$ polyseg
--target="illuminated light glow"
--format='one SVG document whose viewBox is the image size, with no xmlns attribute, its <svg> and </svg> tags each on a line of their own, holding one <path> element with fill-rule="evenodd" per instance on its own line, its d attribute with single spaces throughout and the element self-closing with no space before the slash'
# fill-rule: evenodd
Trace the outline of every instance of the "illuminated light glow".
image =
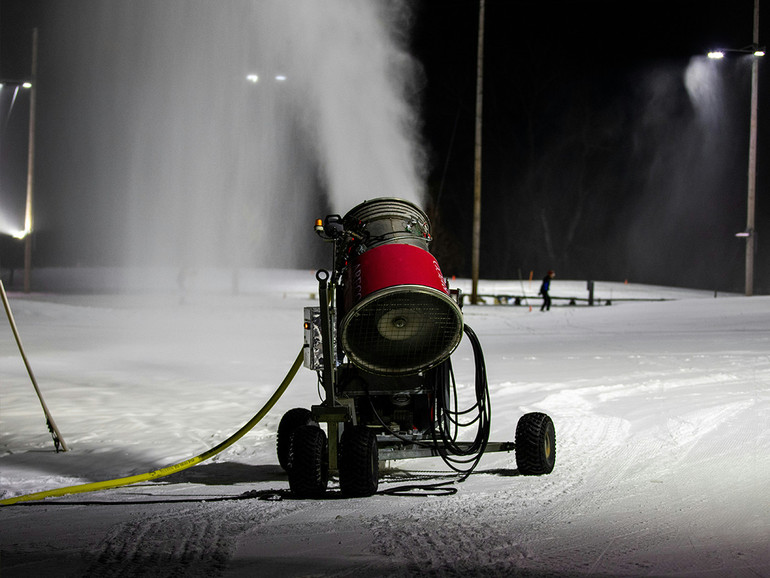
<svg viewBox="0 0 770 578">
<path fill-rule="evenodd" d="M 31 233 L 33 228 L 32 219 L 32 209 L 30 200 L 32 200 L 28 192 L 25 210 L 25 227 L 23 231 L 24 236 L 25 236 Z"/>
<path fill-rule="evenodd" d="M 763 50 L 757 50 L 754 52 L 754 56 L 760 57 L 765 55 L 765 51 Z"/>
<path fill-rule="evenodd" d="M 742 232 L 736 233 L 735 237 L 750 237 L 751 235 L 751 233 L 747 231 L 746 232 Z"/>
<path fill-rule="evenodd" d="M 287 80 L 287 77 L 284 75 L 276 75 L 275 78 L 276 81 L 282 82 Z"/>
<path fill-rule="evenodd" d="M 24 238 L 30 231 L 19 229 L 20 224 L 16 218 L 12 218 L 11 215 L 4 214 L 0 208 L 0 234 L 8 235 L 18 239 Z"/>
<path fill-rule="evenodd" d="M 257 74 L 248 74 L 247 77 L 246 77 L 249 82 L 257 84 L 256 83 L 258 82 L 259 78 Z"/>
<path fill-rule="evenodd" d="M 708 58 L 715 59 L 721 59 L 725 57 L 724 52 L 720 51 L 712 51 L 707 54 Z"/>
<path fill-rule="evenodd" d="M 33 85 L 29 82 L 24 82 L 22 85 L 22 87 L 26 89 L 30 89 L 32 86 Z"/>
</svg>

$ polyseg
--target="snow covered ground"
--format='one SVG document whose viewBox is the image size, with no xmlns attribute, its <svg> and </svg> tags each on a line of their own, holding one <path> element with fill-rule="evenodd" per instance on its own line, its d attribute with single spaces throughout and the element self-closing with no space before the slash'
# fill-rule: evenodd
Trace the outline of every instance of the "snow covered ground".
<svg viewBox="0 0 770 578">
<path fill-rule="evenodd" d="M 538 312 L 537 282 L 482 282 L 483 293 L 530 293 L 523 306 L 465 306 L 465 318 L 482 340 L 490 382 L 493 441 L 511 441 L 518 417 L 528 411 L 547 411 L 556 424 L 558 451 L 555 471 L 547 477 L 519 477 L 513 453 L 487 453 L 476 472 L 450 496 L 341 499 L 333 480 L 326 500 L 295 500 L 288 493 L 288 482 L 275 457 L 275 433 L 280 416 L 291 407 L 310 407 L 318 398 L 315 374 L 303 368 L 272 412 L 239 442 L 211 460 L 167 478 L 128 487 L 0 508 L 0 574 L 4 576 L 359 576 L 599 575 L 770 576 L 770 299 L 596 282 L 596 296 L 612 305 L 567 307 L 562 300 L 548 313 Z M 56 454 L 7 321 L 0 320 L 0 498 L 146 472 L 199 454 L 230 436 L 258 410 L 281 381 L 302 345 L 302 307 L 314 304 L 315 280 L 311 271 L 261 271 L 243 275 L 240 295 L 205 287 L 203 271 L 184 297 L 173 291 L 125 295 L 10 294 L 11 303 L 26 351 L 47 403 L 71 451 Z M 427 483 L 447 480 L 447 469 L 438 458 L 392 462 L 379 482 L 382 489 L 415 480 Z M 470 348 L 464 343 L 453 358 L 460 384 L 471 384 Z M 554 280 L 552 294 L 586 298 L 586 283 Z M 627 298 L 672 299 L 667 301 L 622 301 Z"/>
</svg>

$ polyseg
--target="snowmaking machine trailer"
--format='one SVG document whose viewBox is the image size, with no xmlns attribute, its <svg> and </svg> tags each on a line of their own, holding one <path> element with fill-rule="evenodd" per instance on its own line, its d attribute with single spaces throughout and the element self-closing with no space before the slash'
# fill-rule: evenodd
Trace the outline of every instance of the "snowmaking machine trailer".
<svg viewBox="0 0 770 578">
<path fill-rule="evenodd" d="M 337 473 L 342 494 L 351 497 L 370 496 L 378 491 L 379 462 L 410 458 L 440 456 L 451 469 L 468 476 L 485 452 L 514 451 L 519 474 L 538 475 L 551 473 L 555 460 L 555 430 L 550 416 L 537 412 L 522 415 L 517 424 L 514 442 L 490 442 L 490 401 L 483 354 L 476 334 L 463 321 L 459 290 L 449 290 L 438 263 L 427 249 L 431 239 L 429 218 L 416 204 L 397 198 L 376 198 L 359 204 L 343 217 L 334 214 L 316 222 L 315 230 L 321 238 L 333 244 L 333 271 L 317 271 L 319 306 L 304 308 L 304 366 L 317 372 L 324 399 L 319 405 L 289 410 L 280 421 L 277 434 L 278 463 L 287 471 L 291 492 L 298 497 L 320 497 L 326 490 L 330 472 Z M 465 335 L 470 341 L 475 363 L 475 404 L 460 410 L 450 357 Z M 475 435 L 461 435 L 473 427 Z"/>
</svg>

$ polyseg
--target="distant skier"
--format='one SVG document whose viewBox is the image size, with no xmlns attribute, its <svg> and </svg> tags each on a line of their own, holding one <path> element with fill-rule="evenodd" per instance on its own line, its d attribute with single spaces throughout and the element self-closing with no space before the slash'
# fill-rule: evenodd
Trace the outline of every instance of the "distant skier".
<svg viewBox="0 0 770 578">
<path fill-rule="evenodd" d="M 555 277 L 555 273 L 553 270 L 549 270 L 545 277 L 544 277 L 540 288 L 539 293 L 543 298 L 543 303 L 541 307 L 541 311 L 550 310 L 551 303 L 551 299 L 549 294 L 550 284 L 551 280 Z"/>
</svg>

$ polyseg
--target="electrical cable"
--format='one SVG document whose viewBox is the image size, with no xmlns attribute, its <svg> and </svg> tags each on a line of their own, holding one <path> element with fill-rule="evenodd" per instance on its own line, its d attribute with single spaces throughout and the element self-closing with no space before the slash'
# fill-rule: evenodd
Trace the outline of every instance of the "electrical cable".
<svg viewBox="0 0 770 578">
<path fill-rule="evenodd" d="M 383 495 L 387 495 L 404 497 L 441 496 L 448 496 L 456 494 L 459 490 L 455 487 L 450 486 L 455 483 L 455 479 L 451 481 L 432 484 L 425 484 L 403 485 L 396 487 L 382 490 L 376 493 Z"/>
<path fill-rule="evenodd" d="M 468 410 L 461 411 L 457 409 L 457 390 L 451 365 L 448 359 L 436 372 L 436 393 L 434 403 L 434 419 L 432 425 L 432 431 L 435 443 L 444 462 L 452 469 L 463 475 L 461 481 L 467 478 L 477 466 L 486 448 L 489 438 L 491 426 L 491 408 L 485 364 L 480 343 L 476 333 L 466 324 L 463 329 L 470 341 L 474 355 L 475 367 L 474 385 L 475 387 L 477 416 L 469 422 L 461 423 L 456 417 L 468 413 Z M 458 442 L 460 428 L 478 423 L 475 440 L 464 449 Z M 452 402 L 449 402 L 449 388 L 450 382 L 452 387 Z M 459 466 L 469 464 L 468 468 Z"/>
<path fill-rule="evenodd" d="M 303 347 L 282 382 L 267 402 L 249 421 L 230 437 L 216 446 L 197 456 L 178 463 L 151 472 L 104 481 L 71 486 L 33 493 L 0 500 L 0 506 L 12 505 L 21 502 L 40 500 L 51 497 L 57 497 L 72 494 L 111 489 L 149 480 L 165 477 L 191 467 L 210 458 L 226 449 L 242 437 L 262 420 L 283 394 L 295 376 L 302 364 L 304 357 L 304 347 Z"/>
<path fill-rule="evenodd" d="M 387 433 L 403 442 L 423 447 L 434 448 L 434 442 L 429 443 L 405 437 L 401 435 L 388 426 L 376 410 L 370 396 L 368 399 L 372 413 L 381 426 Z"/>
<path fill-rule="evenodd" d="M 446 496 L 456 494 L 457 488 L 445 487 L 468 478 L 477 466 L 487 446 L 491 428 L 491 406 L 485 364 L 479 338 L 469 326 L 465 325 L 464 330 L 472 346 L 475 364 L 475 387 L 476 403 L 468 409 L 462 410 L 457 409 L 459 404 L 456 384 L 450 358 L 433 370 L 434 388 L 434 417 L 431 427 L 433 443 L 429 444 L 413 441 L 414 445 L 435 447 L 446 465 L 462 476 L 458 480 L 433 484 L 410 484 L 382 490 L 377 494 L 400 496 Z M 467 448 L 463 448 L 458 441 L 461 430 L 478 423 L 475 439 Z M 406 442 L 411 442 L 389 429 L 375 410 L 370 400 L 372 411 L 375 417 L 390 434 Z M 479 413 L 472 420 L 463 423 L 456 417 L 466 415 L 475 410 Z"/>
</svg>

